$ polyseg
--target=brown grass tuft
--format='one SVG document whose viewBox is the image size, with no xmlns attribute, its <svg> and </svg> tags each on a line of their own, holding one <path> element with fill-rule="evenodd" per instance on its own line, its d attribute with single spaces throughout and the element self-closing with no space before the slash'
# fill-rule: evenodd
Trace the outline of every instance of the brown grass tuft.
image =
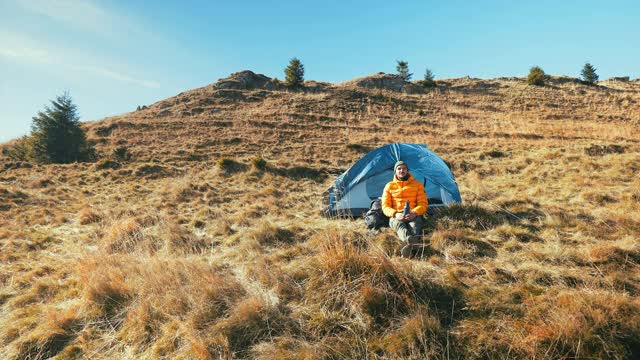
<svg viewBox="0 0 640 360">
<path fill-rule="evenodd" d="M 115 220 L 105 234 L 102 241 L 103 249 L 109 253 L 121 253 L 138 252 L 152 254 L 161 251 L 173 254 L 185 254 L 202 252 L 211 244 L 193 233 L 183 225 L 177 224 L 169 215 L 161 214 L 156 216 L 139 216 L 127 217 L 120 220 Z"/>
<path fill-rule="evenodd" d="M 82 321 L 74 309 L 62 312 L 50 312 L 44 322 L 15 343 L 15 358 L 20 359 L 47 359 L 55 356 L 61 352 L 72 340 L 81 328 Z"/>
<path fill-rule="evenodd" d="M 124 251 L 129 252 L 136 248 L 136 246 L 143 238 L 143 227 L 136 217 L 131 217 L 116 221 L 107 231 L 104 238 L 104 243 L 105 249 L 109 252 L 113 252 Z"/>
<path fill-rule="evenodd" d="M 391 358 L 413 359 L 436 358 L 446 358 L 452 356 L 453 350 L 449 348 L 447 335 L 438 318 L 430 315 L 428 309 L 423 308 L 412 313 L 400 320 L 390 332 L 383 337 L 372 342 L 373 348 L 381 352 L 385 355 Z"/>
<path fill-rule="evenodd" d="M 260 224 L 254 231 L 248 234 L 248 236 L 256 240 L 260 244 L 264 246 L 280 246 L 294 243 L 299 235 L 295 233 L 299 233 L 302 229 L 297 229 L 291 230 L 278 227 L 266 221 Z"/>
<path fill-rule="evenodd" d="M 216 327 L 216 331 L 220 332 L 226 336 L 231 352 L 237 356 L 244 356 L 248 355 L 247 350 L 253 345 L 270 338 L 281 334 L 287 329 L 287 322 L 286 318 L 279 308 L 273 306 L 268 304 L 261 298 L 252 297 L 245 300 L 238 304 L 232 311 L 229 317 L 221 322 Z"/>
<path fill-rule="evenodd" d="M 93 314 L 108 323 L 117 325 L 121 324 L 123 317 L 123 312 L 128 303 L 133 299 L 134 291 L 131 284 L 127 282 L 127 278 L 133 269 L 131 264 L 121 262 L 112 257 L 102 258 L 90 258 L 79 264 L 81 271 L 84 288 L 83 297 L 88 310 Z"/>
<path fill-rule="evenodd" d="M 79 211 L 78 216 L 81 225 L 86 225 L 99 222 L 102 220 L 103 216 L 96 211 L 92 207 L 86 206 Z"/>
</svg>

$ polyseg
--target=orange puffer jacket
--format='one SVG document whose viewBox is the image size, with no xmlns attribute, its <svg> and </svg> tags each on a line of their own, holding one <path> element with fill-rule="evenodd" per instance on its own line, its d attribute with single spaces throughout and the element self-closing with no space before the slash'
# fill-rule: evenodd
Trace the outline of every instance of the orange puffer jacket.
<svg viewBox="0 0 640 360">
<path fill-rule="evenodd" d="M 421 183 L 415 180 L 411 174 L 406 181 L 399 181 L 394 174 L 394 179 L 385 186 L 382 198 L 382 209 L 384 214 L 389 217 L 393 217 L 398 212 L 402 212 L 405 206 L 407 199 L 410 203 L 411 211 L 416 213 L 418 215 L 422 215 L 427 211 L 428 203 L 424 187 Z"/>
</svg>

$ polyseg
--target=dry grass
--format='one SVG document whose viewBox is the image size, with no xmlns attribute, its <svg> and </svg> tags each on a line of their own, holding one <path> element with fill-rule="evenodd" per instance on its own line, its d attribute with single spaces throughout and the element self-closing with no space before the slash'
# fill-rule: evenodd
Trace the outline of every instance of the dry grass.
<svg viewBox="0 0 640 360">
<path fill-rule="evenodd" d="M 640 189 L 640 89 L 635 82 L 588 87 L 564 78 L 552 78 L 547 87 L 527 87 L 524 79 L 447 79 L 429 93 L 411 95 L 339 85 L 318 93 L 246 91 L 217 92 L 210 87 L 190 90 L 140 111 L 87 124 L 90 139 L 95 140 L 102 159 L 95 163 L 41 166 L 0 159 L 0 357 L 9 359 L 80 358 L 292 358 L 315 359 L 370 358 L 374 359 L 471 358 L 638 358 L 640 354 Z M 426 219 L 424 251 L 411 260 L 396 257 L 398 243 L 391 230 L 369 234 L 359 220 L 321 218 L 322 194 L 332 179 L 370 149 L 395 141 L 426 143 L 452 166 L 465 202 Z M 157 115 L 164 108 L 170 115 Z"/>
</svg>

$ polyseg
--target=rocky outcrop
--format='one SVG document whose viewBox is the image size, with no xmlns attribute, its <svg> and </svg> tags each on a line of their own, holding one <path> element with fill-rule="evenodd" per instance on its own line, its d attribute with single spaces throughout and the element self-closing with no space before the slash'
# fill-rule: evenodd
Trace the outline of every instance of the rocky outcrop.
<svg viewBox="0 0 640 360">
<path fill-rule="evenodd" d="M 627 82 L 631 79 L 630 78 L 629 76 L 621 76 L 617 77 L 612 77 L 606 80 L 609 80 L 607 81 L 623 82 Z"/>
<path fill-rule="evenodd" d="M 303 86 L 295 88 L 289 87 L 281 81 L 270 78 L 262 74 L 257 74 L 248 70 L 244 70 L 230 75 L 229 77 L 222 79 L 212 85 L 212 89 L 221 92 L 218 96 L 225 97 L 231 94 L 233 98 L 233 91 L 244 90 L 292 90 L 316 93 L 325 91 L 331 84 L 325 82 L 309 81 L 304 82 Z"/>
<path fill-rule="evenodd" d="M 270 78 L 262 74 L 257 74 L 248 70 L 244 70 L 230 75 L 229 77 L 222 79 L 212 85 L 214 90 L 251 90 L 258 89 L 275 90 L 282 85 L 275 82 Z"/>
<path fill-rule="evenodd" d="M 327 90 L 328 88 L 332 86 L 331 84 L 326 82 L 310 81 L 305 81 L 303 87 L 300 89 L 304 91 L 304 92 L 317 93 L 323 92 Z"/>
<path fill-rule="evenodd" d="M 374 75 L 358 78 L 339 84 L 343 86 L 352 86 L 371 89 L 376 89 L 387 90 L 397 92 L 402 92 L 411 94 L 418 93 L 423 93 L 424 89 L 420 86 L 410 82 L 404 81 L 401 76 L 392 74 L 379 73 Z"/>
</svg>

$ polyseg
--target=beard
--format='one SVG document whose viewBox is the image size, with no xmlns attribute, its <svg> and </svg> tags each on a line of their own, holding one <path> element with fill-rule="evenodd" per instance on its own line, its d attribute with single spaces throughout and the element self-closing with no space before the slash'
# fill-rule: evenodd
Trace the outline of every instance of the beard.
<svg viewBox="0 0 640 360">
<path fill-rule="evenodd" d="M 408 180 L 409 176 L 409 174 L 407 174 L 401 177 L 399 176 L 395 176 L 399 179 L 397 180 L 404 181 Z"/>
</svg>

